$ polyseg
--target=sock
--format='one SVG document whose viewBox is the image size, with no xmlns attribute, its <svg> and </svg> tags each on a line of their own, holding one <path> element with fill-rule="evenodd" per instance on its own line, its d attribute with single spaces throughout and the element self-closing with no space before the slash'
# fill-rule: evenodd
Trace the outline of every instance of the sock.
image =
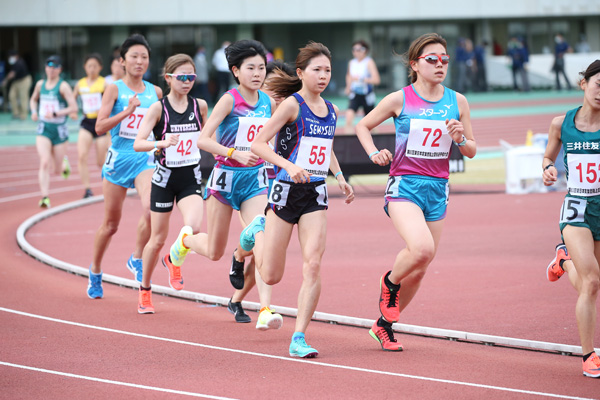
<svg viewBox="0 0 600 400">
<path fill-rule="evenodd" d="M 377 322 L 377 326 L 382 327 L 392 328 L 391 327 L 392 325 L 393 324 L 387 321 L 382 317 L 380 317 Z"/>
<path fill-rule="evenodd" d="M 140 286 L 140 290 L 145 291 L 150 291 L 151 289 L 151 287 L 146 288 L 141 285 Z"/>
<path fill-rule="evenodd" d="M 384 278 L 384 281 L 386 285 L 390 290 L 397 291 L 400 289 L 401 284 L 396 284 L 392 283 L 389 279 L 389 274 L 390 276 L 391 271 L 387 273 Z"/>
<path fill-rule="evenodd" d="M 591 352 L 583 356 L 583 362 L 584 362 L 588 361 L 586 360 L 590 358 L 593 353 L 594 355 L 594 352 Z"/>
<path fill-rule="evenodd" d="M 305 338 L 305 334 L 302 332 L 296 332 L 293 334 L 292 341 L 300 340 L 298 339 L 303 339 Z"/>
</svg>

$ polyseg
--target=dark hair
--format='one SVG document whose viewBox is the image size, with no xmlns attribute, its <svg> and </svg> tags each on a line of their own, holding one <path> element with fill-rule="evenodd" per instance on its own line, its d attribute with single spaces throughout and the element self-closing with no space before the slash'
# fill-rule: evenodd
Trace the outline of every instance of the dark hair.
<svg viewBox="0 0 600 400">
<path fill-rule="evenodd" d="M 93 59 L 94 59 L 98 62 L 101 67 L 103 66 L 103 63 L 101 55 L 98 53 L 90 53 L 84 60 L 84 65 L 86 64 L 88 60 Z"/>
<path fill-rule="evenodd" d="M 271 79 L 269 85 L 272 91 L 279 97 L 288 97 L 294 93 L 298 92 L 302 87 L 302 80 L 296 75 L 291 76 L 282 74 L 277 74 L 277 76 Z M 325 55 L 331 63 L 331 54 L 329 50 L 325 45 L 311 41 L 305 47 L 298 49 L 300 50 L 296 58 L 296 68 L 305 71 L 312 59 L 322 55 Z"/>
<path fill-rule="evenodd" d="M 411 83 L 415 83 L 417 79 L 417 73 L 411 68 L 410 63 L 412 61 L 418 61 L 418 57 L 422 55 L 425 47 L 431 44 L 441 44 L 447 52 L 447 44 L 445 39 L 440 35 L 436 33 L 429 33 L 421 36 L 413 41 L 410 46 L 408 51 L 403 55 L 404 62 L 408 68 L 409 73 L 408 74 L 409 78 L 411 78 Z"/>
<path fill-rule="evenodd" d="M 365 48 L 366 52 L 368 53 L 370 49 L 370 48 L 368 44 L 365 40 L 360 39 L 353 42 L 352 47 L 356 46 L 354 45 L 359 45 Z"/>
<path fill-rule="evenodd" d="M 280 60 L 275 60 L 270 62 L 269 62 L 266 67 L 266 75 L 270 75 L 268 74 L 273 73 L 277 70 L 281 70 L 284 73 L 290 76 L 292 76 L 296 75 L 296 72 L 293 67 L 286 63 Z"/>
<path fill-rule="evenodd" d="M 239 70 L 245 59 L 260 55 L 263 59 L 265 64 L 267 64 L 266 55 L 266 50 L 264 46 L 261 42 L 254 40 L 241 40 L 233 43 L 225 49 L 225 53 L 228 63 L 229 69 L 234 77 L 235 81 L 239 84 L 239 79 L 233 75 L 233 68 L 235 65 Z"/>
<path fill-rule="evenodd" d="M 147 49 L 149 56 L 151 51 L 150 47 L 147 41 L 143 35 L 139 34 L 133 34 L 126 39 L 121 46 L 120 50 L 120 54 L 121 58 L 125 59 L 125 55 L 132 46 L 137 45 L 142 45 Z"/>
<path fill-rule="evenodd" d="M 585 71 L 582 71 L 578 74 L 582 77 L 580 81 L 586 80 L 584 81 L 589 82 L 590 78 L 595 75 L 599 73 L 600 73 L 600 59 L 597 59 L 589 65 Z"/>
</svg>

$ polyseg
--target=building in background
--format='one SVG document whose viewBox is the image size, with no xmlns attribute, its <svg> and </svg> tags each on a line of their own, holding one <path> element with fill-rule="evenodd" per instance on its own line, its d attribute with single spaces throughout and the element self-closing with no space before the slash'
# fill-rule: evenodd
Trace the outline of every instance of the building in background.
<svg viewBox="0 0 600 400">
<path fill-rule="evenodd" d="M 0 60 L 4 60 L 9 49 L 18 49 L 33 71 L 43 72 L 43 62 L 49 54 L 62 55 L 69 80 L 84 76 L 83 59 L 87 53 L 98 52 L 105 57 L 104 74 L 108 74 L 112 49 L 133 32 L 144 33 L 152 48 L 150 71 L 152 82 L 163 85 L 158 79 L 159 70 L 168 56 L 180 52 L 193 56 L 198 45 L 204 45 L 210 55 L 223 41 L 252 38 L 262 41 L 275 55 L 283 55 L 284 60 L 293 63 L 298 48 L 310 40 L 322 42 L 330 48 L 333 58 L 333 77 L 329 89 L 341 94 L 352 41 L 363 38 L 371 44 L 371 54 L 379 68 L 382 79 L 379 89 L 385 93 L 407 84 L 406 70 L 400 61 L 400 56 L 415 37 L 428 32 L 438 32 L 448 40 L 450 55 L 454 54 L 460 38 L 469 38 L 476 44 L 486 41 L 490 57 L 495 46 L 505 50 L 508 40 L 514 36 L 523 37 L 534 59 L 532 74 L 538 73 L 543 85 L 545 72 L 551 74 L 549 64 L 546 72 L 544 55 L 550 58 L 554 34 L 561 32 L 574 49 L 583 36 L 592 52 L 600 52 L 600 0 L 507 0 L 500 2 L 482 2 L 478 0 L 432 0 L 425 2 L 374 0 L 305 0 L 301 2 L 284 2 L 277 0 L 229 0 L 225 1 L 93 0 L 0 0 Z M 502 67 L 488 68 L 490 80 L 503 75 L 504 56 L 496 60 Z M 447 84 L 451 87 L 454 77 L 451 73 Z M 493 63 L 494 57 L 486 58 Z"/>
</svg>

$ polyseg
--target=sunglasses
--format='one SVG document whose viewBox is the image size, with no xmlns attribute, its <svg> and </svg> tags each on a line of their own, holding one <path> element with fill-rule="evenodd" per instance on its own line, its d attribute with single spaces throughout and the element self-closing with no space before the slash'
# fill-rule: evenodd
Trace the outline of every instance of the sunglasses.
<svg viewBox="0 0 600 400">
<path fill-rule="evenodd" d="M 50 61 L 46 63 L 47 66 L 53 68 L 59 68 L 61 65 L 51 61 Z"/>
<path fill-rule="evenodd" d="M 445 65 L 449 63 L 450 59 L 450 55 L 443 55 L 429 54 L 424 56 L 418 57 L 418 59 L 423 59 L 428 63 L 433 64 L 437 64 L 438 61 Z"/>
<path fill-rule="evenodd" d="M 166 75 L 168 76 L 175 77 L 176 80 L 183 82 L 189 81 L 191 82 L 195 81 L 195 80 L 197 76 L 196 74 L 175 74 L 167 73 Z"/>
</svg>

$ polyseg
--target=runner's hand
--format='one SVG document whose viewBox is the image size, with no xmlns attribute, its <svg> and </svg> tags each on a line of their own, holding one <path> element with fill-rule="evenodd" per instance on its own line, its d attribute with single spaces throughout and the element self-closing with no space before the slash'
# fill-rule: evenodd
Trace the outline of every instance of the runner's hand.
<svg viewBox="0 0 600 400">
<path fill-rule="evenodd" d="M 240 163 L 248 167 L 250 167 L 255 166 L 258 161 L 259 157 L 253 153 L 252 152 L 242 151 L 235 150 L 233 153 L 231 158 Z"/>
</svg>

